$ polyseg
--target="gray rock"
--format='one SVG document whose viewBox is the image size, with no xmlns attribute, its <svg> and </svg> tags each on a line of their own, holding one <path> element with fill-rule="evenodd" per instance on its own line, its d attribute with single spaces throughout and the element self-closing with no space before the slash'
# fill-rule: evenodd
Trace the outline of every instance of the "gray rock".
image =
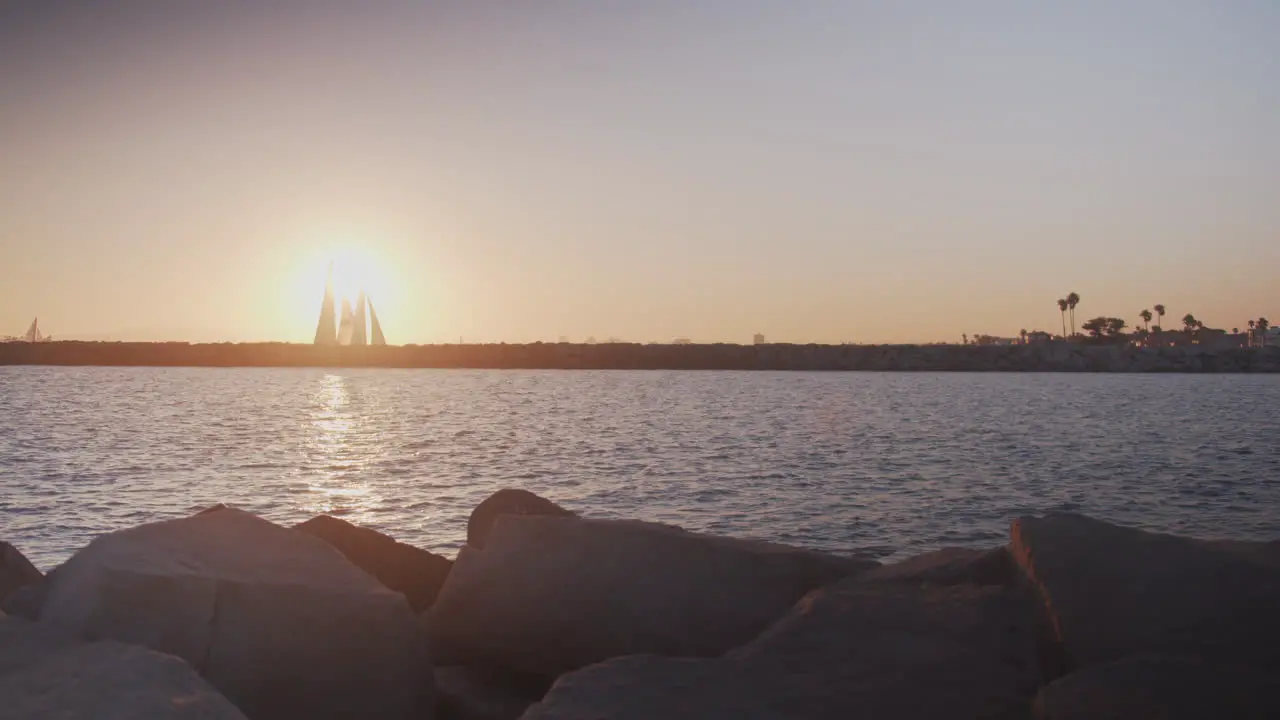
<svg viewBox="0 0 1280 720">
<path fill-rule="evenodd" d="M 1093 666 L 1058 679 L 1040 690 L 1033 705 L 1037 720 L 1140 720 L 1149 718 L 1165 720 L 1201 720 L 1209 718 L 1255 719 L 1262 720 L 1280 717 L 1280 701 L 1277 697 L 1275 676 L 1246 668 L 1213 665 L 1193 658 L 1156 656 L 1140 656 Z"/>
<path fill-rule="evenodd" d="M 530 705 L 543 697 L 550 683 L 539 678 L 524 677 L 490 669 L 466 666 L 444 666 L 435 669 L 438 716 L 441 720 L 514 720 L 520 717 Z"/>
<path fill-rule="evenodd" d="M 1013 523 L 1010 549 L 1043 603 L 1045 616 L 1068 670 L 1142 654 L 1185 655 L 1275 667 L 1280 661 L 1280 571 L 1267 561 L 1266 546 L 1196 540 L 1123 527 L 1072 514 L 1055 514 L 1040 518 L 1021 518 Z"/>
<path fill-rule="evenodd" d="M 485 550 L 465 546 L 427 619 L 435 647 L 442 658 L 465 664 L 492 664 L 550 677 L 614 656 L 642 653 L 682 656 L 715 656 L 749 640 L 787 611 L 807 591 L 878 565 L 874 561 L 846 558 L 773 544 L 703 535 L 651 523 L 538 516 L 505 515 L 497 519 Z"/>
<path fill-rule="evenodd" d="M 424 638 L 403 595 L 387 589 L 320 539 L 280 527 L 242 511 L 228 509 L 177 520 L 149 524 L 99 537 L 59 568 L 41 613 L 41 622 L 57 623 L 89 639 L 107 638 L 140 645 L 181 657 L 253 718 L 423 717 L 433 707 L 431 667 Z"/>
<path fill-rule="evenodd" d="M 489 496 L 474 509 L 469 518 L 467 532 L 467 544 L 478 549 L 484 549 L 493 524 L 500 515 L 542 515 L 566 517 L 573 517 L 577 514 L 524 489 L 502 489 Z"/>
<path fill-rule="evenodd" d="M 545 698 L 525 713 L 524 720 L 635 720 L 667 717 L 805 720 L 863 718 L 923 719 L 928 718 L 1025 718 L 1039 678 L 1026 608 L 1006 588 L 963 585 L 949 587 L 870 583 L 854 578 L 812 593 L 757 640 L 718 659 L 682 659 L 641 656 L 616 658 L 561 677 Z"/>
<path fill-rule="evenodd" d="M 11 593 L 0 609 L 12 616 L 24 618 L 30 620 L 37 620 L 47 592 L 47 582 L 42 580 L 35 583 L 23 585 Z"/>
<path fill-rule="evenodd" d="M 375 577 L 387 587 L 405 595 L 415 612 L 422 612 L 433 603 L 452 566 L 449 559 L 397 541 L 390 537 L 371 529 L 357 526 L 329 516 L 322 515 L 295 526 L 297 530 L 322 539 L 337 549 L 351 562 Z"/>
<path fill-rule="evenodd" d="M 881 566 L 870 571 L 862 576 L 864 580 L 942 585 L 954 585 L 966 583 L 978 585 L 1010 585 L 1015 577 L 1015 569 L 1012 558 L 1005 546 L 988 550 L 980 550 L 965 548 L 947 548 L 909 558 L 900 562 Z"/>
<path fill-rule="evenodd" d="M 39 583 L 43 578 L 42 573 L 29 562 L 16 547 L 6 542 L 0 541 L 0 607 L 5 607 L 11 595 L 20 588 L 32 584 Z"/>
<path fill-rule="evenodd" d="M 0 614 L 0 678 L 9 675 L 43 659 L 81 644 L 80 640 L 70 633 L 24 619 Z"/>
<path fill-rule="evenodd" d="M 0 719 L 62 718 L 68 720 L 244 720 L 244 715 L 178 658 L 138 647 L 108 641 L 86 644 L 38 623 L 0 617 L 0 714 Z"/>
</svg>

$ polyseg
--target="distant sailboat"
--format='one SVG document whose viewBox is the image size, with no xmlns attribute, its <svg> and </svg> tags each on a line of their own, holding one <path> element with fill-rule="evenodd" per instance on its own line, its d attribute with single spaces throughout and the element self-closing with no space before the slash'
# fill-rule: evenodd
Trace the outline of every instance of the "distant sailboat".
<svg viewBox="0 0 1280 720">
<path fill-rule="evenodd" d="M 349 301 L 344 299 L 342 303 L 342 313 L 337 335 L 338 344 L 343 346 L 350 345 L 352 336 L 354 329 L 354 316 Z"/>
<path fill-rule="evenodd" d="M 333 264 L 330 262 L 329 273 L 314 341 L 314 345 L 327 346 L 362 346 L 369 345 L 386 346 L 386 340 L 371 301 L 363 290 L 359 293 L 354 310 L 347 298 L 342 298 L 342 307 L 336 333 L 334 329 L 335 321 L 335 295 L 333 289 Z M 366 305 L 368 318 L 366 322 Z"/>
<path fill-rule="evenodd" d="M 20 339 L 23 341 L 36 343 L 50 340 L 51 338 L 41 334 L 38 325 L 38 318 L 34 318 L 28 330 Z"/>
<path fill-rule="evenodd" d="M 358 297 L 354 317 L 352 336 L 348 344 L 355 346 L 367 346 L 366 314 L 366 294 L 362 291 Z"/>
<path fill-rule="evenodd" d="M 375 346 L 385 346 L 387 343 L 379 322 L 371 300 L 368 303 L 369 314 L 372 332 L 371 344 Z"/>
<path fill-rule="evenodd" d="M 337 336 L 335 332 L 335 307 L 332 283 L 332 276 L 333 268 L 331 263 L 329 269 L 329 273 L 319 319 L 315 335 L 314 344 L 319 345 L 331 346 L 337 344 Z"/>
</svg>

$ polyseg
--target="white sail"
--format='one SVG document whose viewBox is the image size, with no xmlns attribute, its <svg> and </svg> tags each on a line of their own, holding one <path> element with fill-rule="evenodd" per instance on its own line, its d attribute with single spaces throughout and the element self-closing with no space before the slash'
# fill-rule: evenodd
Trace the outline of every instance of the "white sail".
<svg viewBox="0 0 1280 720">
<path fill-rule="evenodd" d="M 314 344 L 330 346 L 337 343 L 337 337 L 335 333 L 335 326 L 334 299 L 332 285 L 332 272 L 333 268 L 331 263 L 329 269 L 329 273 L 319 319 L 315 335 Z"/>
<path fill-rule="evenodd" d="M 368 305 L 370 322 L 371 324 L 371 344 L 375 346 L 384 346 L 387 344 L 373 305 L 370 299 Z"/>
<path fill-rule="evenodd" d="M 339 345 L 350 345 L 353 332 L 353 326 L 354 316 L 349 301 L 344 298 L 342 305 L 342 313 L 337 335 L 337 341 Z"/>
<path fill-rule="evenodd" d="M 367 346 L 366 314 L 366 294 L 362 291 L 358 297 L 357 304 L 355 309 L 352 336 L 349 344 L 356 346 Z"/>
<path fill-rule="evenodd" d="M 41 342 L 43 338 L 38 327 L 38 318 L 32 320 L 33 321 L 28 330 L 22 338 L 24 341 L 31 342 Z"/>
</svg>

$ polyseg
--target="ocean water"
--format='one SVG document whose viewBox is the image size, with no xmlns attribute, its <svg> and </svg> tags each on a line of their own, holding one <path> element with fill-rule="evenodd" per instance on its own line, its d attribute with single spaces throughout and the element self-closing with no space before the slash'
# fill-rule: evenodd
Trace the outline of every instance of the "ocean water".
<svg viewBox="0 0 1280 720">
<path fill-rule="evenodd" d="M 1280 537 L 1280 376 L 512 371 L 0 367 L 0 536 L 48 570 L 99 534 L 225 502 L 287 524 L 327 512 L 450 556 L 461 546 L 470 509 L 497 488 L 524 487 L 590 516 L 647 518 L 705 531 L 892 558 L 949 545 L 990 546 L 1003 542 L 1012 517 L 1049 509 L 1069 509 L 1128 524 L 1192 535 L 1249 539 Z"/>
</svg>

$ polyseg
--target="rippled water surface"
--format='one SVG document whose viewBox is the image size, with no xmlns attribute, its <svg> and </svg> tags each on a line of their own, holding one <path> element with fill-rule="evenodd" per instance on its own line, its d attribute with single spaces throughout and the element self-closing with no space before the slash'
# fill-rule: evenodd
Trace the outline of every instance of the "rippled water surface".
<svg viewBox="0 0 1280 720">
<path fill-rule="evenodd" d="M 1010 517 L 1036 510 L 1063 507 L 1130 524 L 1196 535 L 1253 538 L 1280 536 L 1280 377 L 981 374 L 943 374 L 92 368 L 10 368 L 0 368 L 0 539 L 11 541 L 47 570 L 100 533 L 225 502 L 289 524 L 325 512 L 383 530 L 404 541 L 452 555 L 460 544 L 470 509 L 498 487 L 524 487 L 592 516 L 649 518 L 697 529 L 839 550 L 864 549 L 889 557 L 942 546 L 996 544 L 1003 540 Z"/>
</svg>

